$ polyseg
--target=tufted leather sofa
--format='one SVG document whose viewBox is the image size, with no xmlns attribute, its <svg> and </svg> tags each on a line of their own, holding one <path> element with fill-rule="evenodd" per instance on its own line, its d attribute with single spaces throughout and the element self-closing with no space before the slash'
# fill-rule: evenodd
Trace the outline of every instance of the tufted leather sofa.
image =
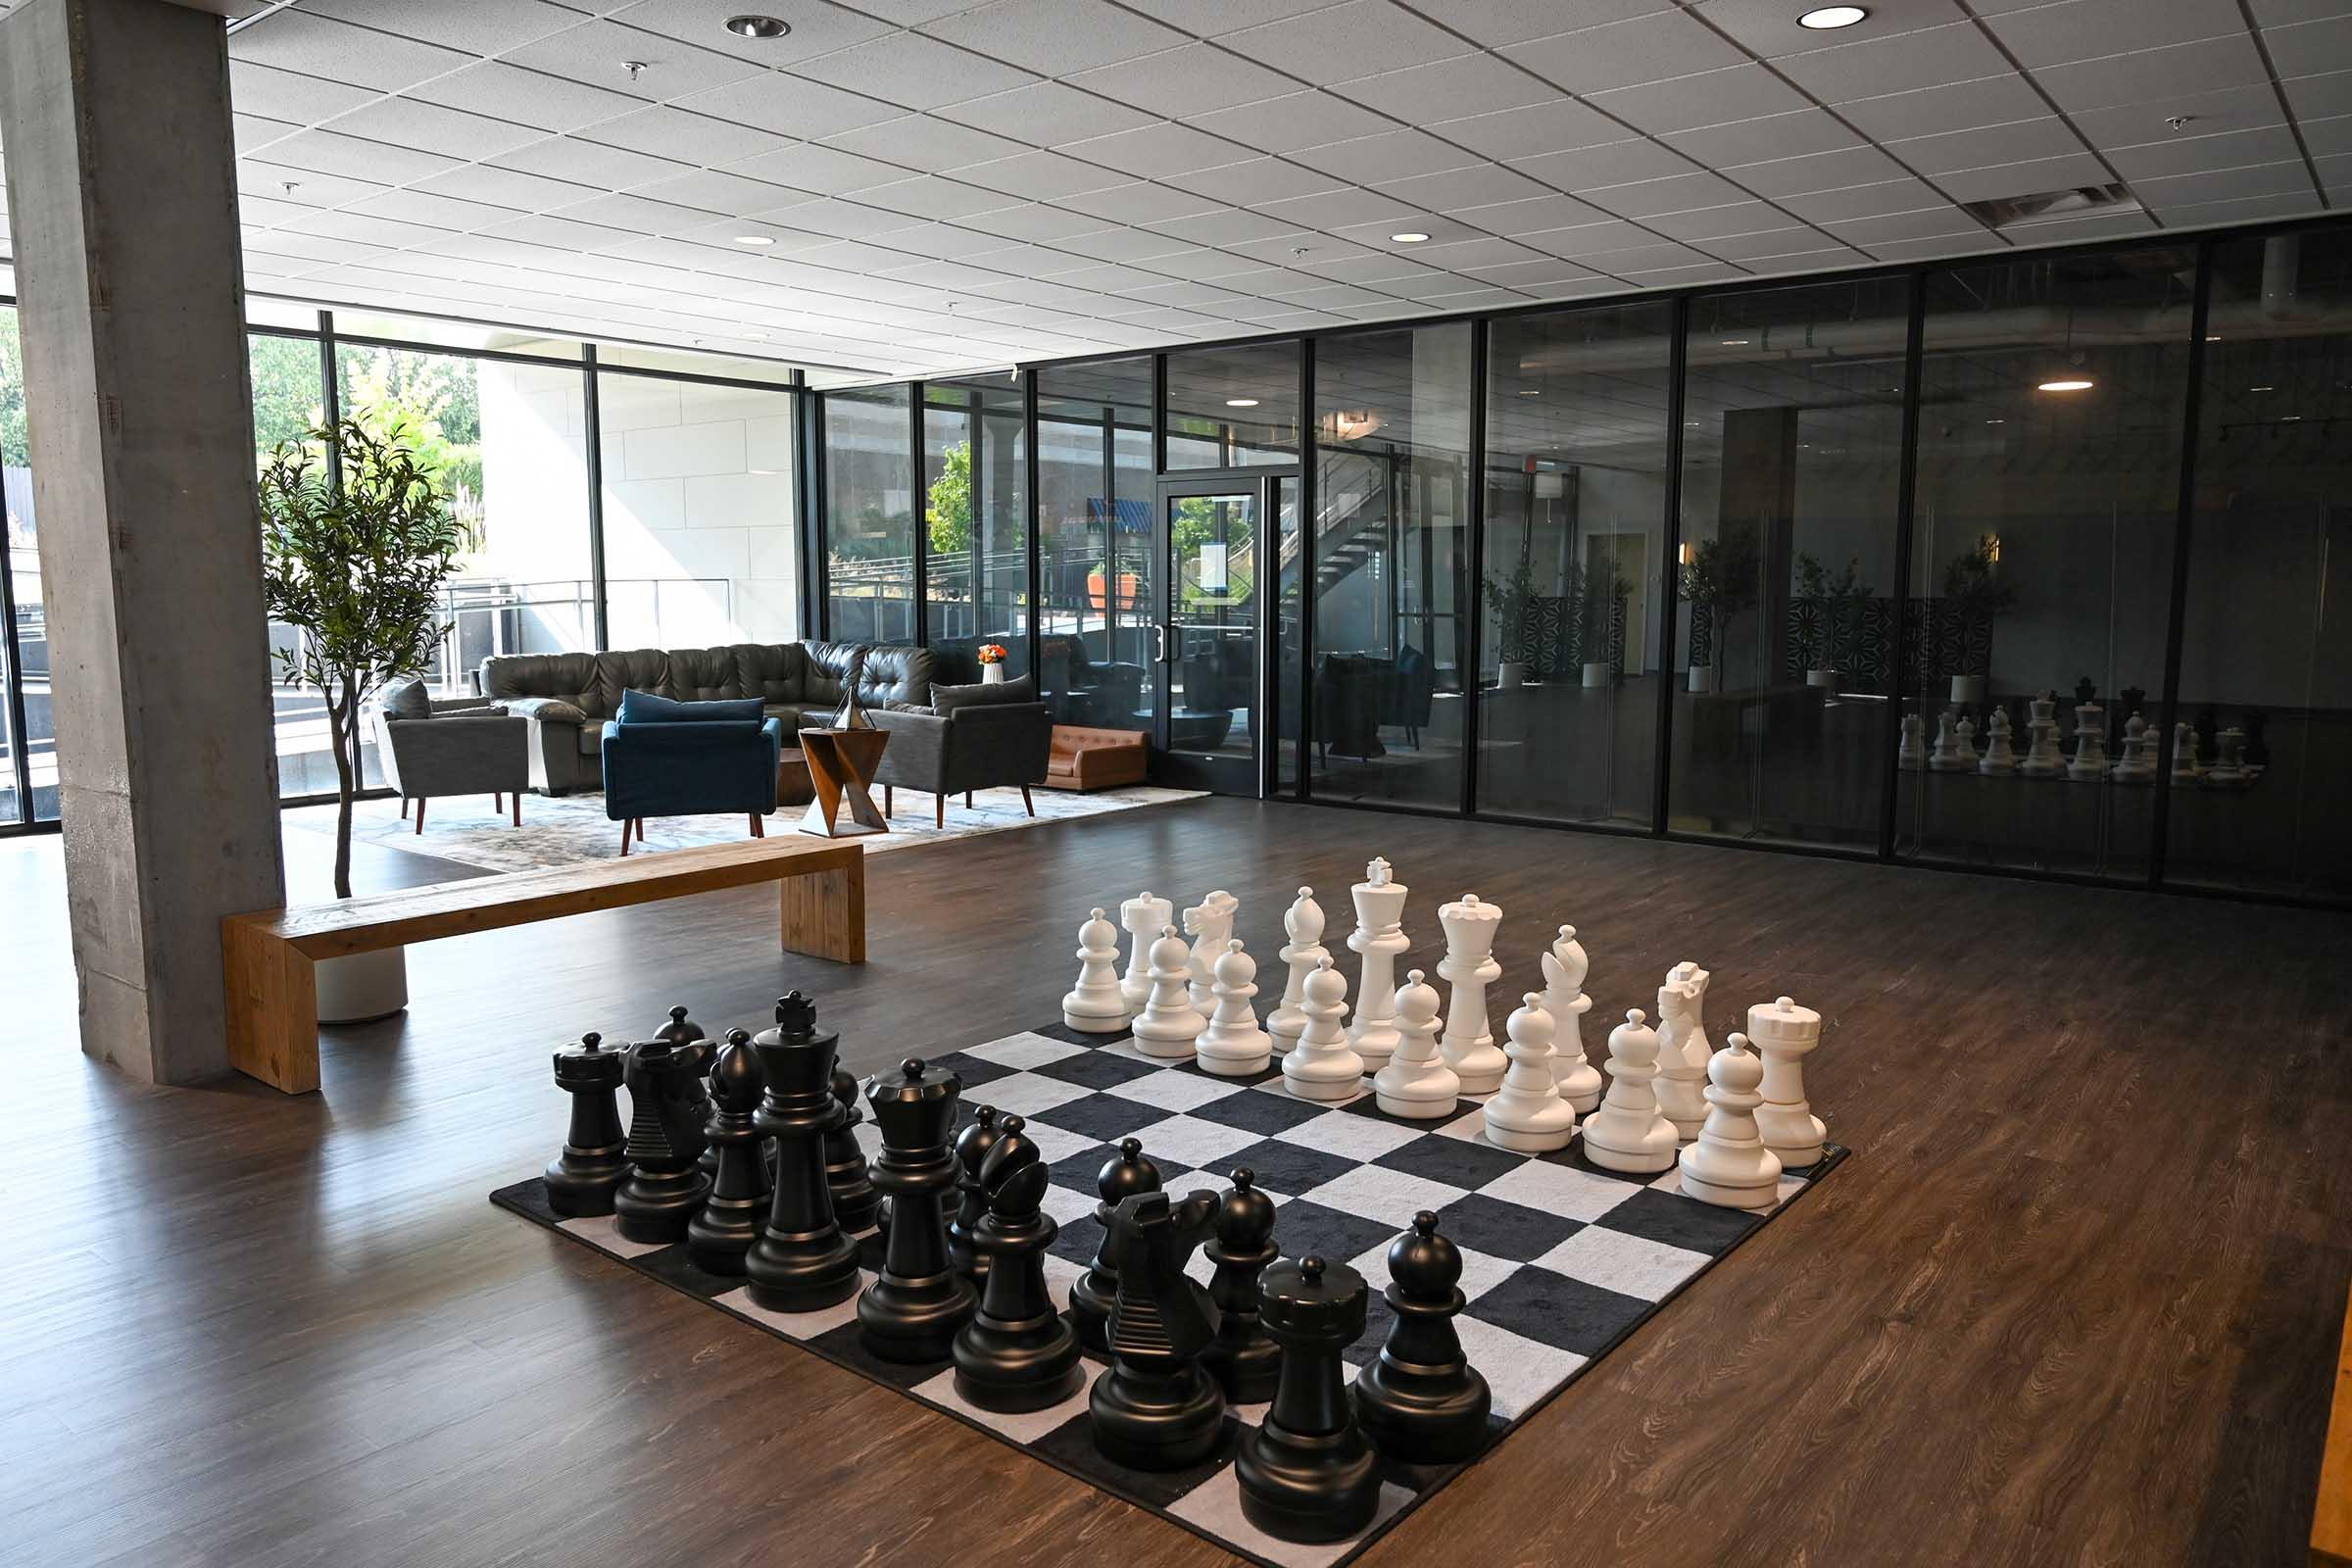
<svg viewBox="0 0 2352 1568">
<path fill-rule="evenodd" d="M 766 716 L 779 719 L 786 732 L 825 724 L 842 702 L 844 677 L 860 646 L 845 643 L 734 644 L 715 648 L 491 657 L 483 662 L 476 677 L 483 695 L 529 720 L 530 785 L 551 795 L 602 788 L 603 723 L 615 716 L 624 690 L 635 689 L 685 702 L 759 697 Z M 922 709 L 930 702 L 934 657 L 929 650 L 896 645 L 867 646 L 859 687 L 860 702 L 877 710 Z"/>
</svg>

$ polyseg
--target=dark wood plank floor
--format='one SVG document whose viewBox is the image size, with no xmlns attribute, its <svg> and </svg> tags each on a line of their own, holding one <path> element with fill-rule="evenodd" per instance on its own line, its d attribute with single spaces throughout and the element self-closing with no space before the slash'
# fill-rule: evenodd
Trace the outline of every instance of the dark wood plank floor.
<svg viewBox="0 0 2352 1568">
<path fill-rule="evenodd" d="M 56 841 L 0 844 L 9 1138 L 0 1147 L 0 1563 L 928 1564 L 955 1553 L 994 1563 L 1211 1564 L 1223 1556 L 1200 1541 L 488 1207 L 486 1191 L 538 1169 L 564 1129 L 548 1052 L 585 1028 L 638 1036 L 679 1000 L 710 1024 L 757 1021 L 782 988 L 814 988 L 855 1067 L 978 1042 L 1054 1016 L 1083 910 L 1148 887 L 1188 900 L 1220 885 L 1243 898 L 1242 935 L 1270 956 L 1292 888 L 1313 882 L 1344 935 L 1348 885 L 1377 851 L 1413 886 L 1411 964 L 1435 965 L 1438 903 L 1470 890 L 1506 907 L 1501 997 L 1535 985 L 1534 954 L 1553 923 L 1573 920 L 1593 957 L 1594 1022 L 1642 1004 L 1677 958 L 1709 964 L 1718 1040 L 1751 1002 L 1788 991 L 1829 1018 L 1811 1073 L 1817 1104 L 1859 1157 L 1375 1549 L 1371 1563 L 2269 1563 L 2300 1560 L 2352 1250 L 2351 918 L 1668 845 L 1230 801 L 1201 801 L 885 855 L 869 865 L 874 961 L 856 972 L 776 952 L 772 891 L 751 890 L 430 945 L 410 955 L 416 1003 L 404 1019 L 328 1036 L 323 1096 L 290 1102 L 254 1087 L 142 1091 L 77 1055 Z M 459 873 L 387 851 L 361 863 L 372 887 Z M 319 876 L 316 843 L 290 847 L 297 892 Z"/>
</svg>

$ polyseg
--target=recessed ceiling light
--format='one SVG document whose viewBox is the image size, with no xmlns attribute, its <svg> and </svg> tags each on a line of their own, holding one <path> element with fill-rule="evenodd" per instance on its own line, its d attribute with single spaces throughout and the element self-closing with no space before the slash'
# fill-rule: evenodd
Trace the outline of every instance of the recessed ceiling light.
<svg viewBox="0 0 2352 1568">
<path fill-rule="evenodd" d="M 1426 232 L 1407 231 L 1391 234 L 1393 242 L 1403 244 L 1415 244 L 1428 241 L 1431 236 Z"/>
<path fill-rule="evenodd" d="M 752 234 L 734 236 L 734 242 L 741 245 L 757 247 L 769 247 L 775 242 L 771 236 Z"/>
<path fill-rule="evenodd" d="M 2248 390 L 2251 393 L 2267 393 L 2275 390 L 2275 387 L 2271 385 L 2250 386 Z"/>
<path fill-rule="evenodd" d="M 1742 339 L 1721 340 L 1721 346 L 1748 346 L 1752 340 Z"/>
<path fill-rule="evenodd" d="M 1537 397 L 1541 395 L 1541 390 L 1535 388 L 1519 389 L 1518 395 L 1525 397 Z"/>
<path fill-rule="evenodd" d="M 1226 407 L 1241 409 L 1253 408 L 1259 406 L 1259 399 L 1226 399 Z"/>
<path fill-rule="evenodd" d="M 728 31 L 743 38 L 758 40 L 770 40 L 786 36 L 791 30 L 788 24 L 777 18 L 761 15 L 738 15 L 727 19 L 724 24 Z"/>
<path fill-rule="evenodd" d="M 1845 27 L 1858 24 L 1866 19 L 1868 12 L 1864 7 L 1849 5 L 1838 5 L 1815 8 L 1800 15 L 1797 22 L 1800 26 L 1811 30 L 1826 30 Z"/>
<path fill-rule="evenodd" d="M 2090 379 L 2079 377 L 2049 380 L 2039 383 L 2036 390 L 2045 392 L 2064 393 L 2090 389 L 2095 383 Z"/>
</svg>

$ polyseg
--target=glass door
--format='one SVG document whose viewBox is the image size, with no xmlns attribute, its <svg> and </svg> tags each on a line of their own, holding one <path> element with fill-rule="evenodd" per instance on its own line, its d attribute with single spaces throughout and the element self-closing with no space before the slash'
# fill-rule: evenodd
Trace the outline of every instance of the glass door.
<svg viewBox="0 0 2352 1568">
<path fill-rule="evenodd" d="M 1268 479 L 1252 478 L 1161 483 L 1154 535 L 1158 584 L 1153 730 L 1158 752 L 1153 775 L 1171 784 L 1251 796 L 1260 794 L 1260 634 L 1257 585 L 1260 538 L 1268 512 Z"/>
</svg>

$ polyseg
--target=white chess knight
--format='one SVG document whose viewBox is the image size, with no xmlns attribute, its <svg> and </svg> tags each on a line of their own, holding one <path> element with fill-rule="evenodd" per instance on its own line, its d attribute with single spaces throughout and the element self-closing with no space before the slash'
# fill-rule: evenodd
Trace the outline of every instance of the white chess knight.
<svg viewBox="0 0 2352 1568">
<path fill-rule="evenodd" d="M 1149 949 L 1158 933 L 1175 919 L 1171 901 L 1145 891 L 1136 897 L 1122 902 L 1119 907 L 1121 926 L 1132 938 L 1130 962 L 1121 981 L 1122 993 L 1131 1013 L 1143 1007 L 1151 992 Z"/>
<path fill-rule="evenodd" d="M 1482 1096 L 1495 1092 L 1508 1065 L 1503 1053 L 1493 1043 L 1485 989 L 1503 972 L 1493 953 L 1502 911 L 1498 906 L 1481 903 L 1475 894 L 1466 894 L 1460 902 L 1444 905 L 1439 913 L 1448 948 L 1437 970 L 1450 985 L 1446 1021 L 1442 1041 L 1444 1058 L 1459 1079 L 1463 1096 Z"/>
<path fill-rule="evenodd" d="M 1762 1104 L 1755 1113 L 1763 1144 L 1788 1168 L 1809 1166 L 1821 1160 L 1826 1129 L 1807 1102 L 1802 1066 L 1803 1058 L 1819 1044 L 1821 1021 L 1819 1013 L 1784 996 L 1772 1003 L 1748 1007 L 1746 1037 L 1763 1054 Z"/>
<path fill-rule="evenodd" d="M 1482 1107 L 1482 1121 L 1487 1140 L 1502 1148 L 1533 1154 L 1566 1147 L 1573 1137 L 1577 1120 L 1571 1106 L 1561 1098 L 1552 1070 L 1554 1021 L 1538 993 L 1528 992 L 1506 1020 L 1508 1067 L 1497 1092 Z"/>
<path fill-rule="evenodd" d="M 1291 1095 L 1313 1101 L 1343 1101 L 1352 1097 L 1362 1082 L 1363 1060 L 1348 1043 L 1342 1024 L 1346 1011 L 1346 981 L 1326 954 L 1304 980 L 1302 1009 L 1307 1023 L 1297 1044 L 1284 1057 L 1283 1076 Z"/>
<path fill-rule="evenodd" d="M 1212 963 L 1230 939 L 1239 905 L 1237 898 L 1222 889 L 1209 893 L 1201 904 L 1182 912 L 1183 930 L 1190 942 L 1189 991 L 1194 1007 L 1204 1015 L 1214 1006 Z"/>
<path fill-rule="evenodd" d="M 1978 765 L 1978 771 L 1984 775 L 2003 775 L 2014 771 L 2019 762 L 2011 745 L 2012 725 L 2006 710 L 1994 706 L 1988 720 L 1988 741 L 1986 749 Z"/>
<path fill-rule="evenodd" d="M 1459 1101 L 1459 1077 L 1440 1059 L 1438 1046 L 1440 998 L 1435 988 L 1425 984 L 1423 970 L 1414 969 L 1394 996 L 1394 1012 L 1401 1041 L 1388 1062 L 1374 1075 L 1373 1082 L 1378 1108 L 1391 1115 L 1419 1120 L 1450 1116 Z"/>
<path fill-rule="evenodd" d="M 1283 920 L 1288 941 L 1278 952 L 1278 958 L 1288 966 L 1284 995 L 1266 1022 L 1274 1053 L 1281 1055 L 1295 1047 L 1307 1020 L 1302 1008 L 1304 979 L 1328 954 L 1320 940 L 1325 927 L 1325 916 L 1309 886 L 1301 886 Z"/>
<path fill-rule="evenodd" d="M 1191 1004 L 1188 988 L 1188 948 L 1172 926 L 1163 926 L 1159 938 L 1151 946 L 1151 994 L 1131 1028 L 1138 1048 L 1146 1055 L 1163 1058 L 1190 1057 L 1206 1021 Z"/>
<path fill-rule="evenodd" d="M 1543 1004 L 1555 1020 L 1554 1075 L 1562 1097 L 1579 1115 L 1589 1115 L 1598 1104 L 1604 1085 L 1599 1071 L 1589 1062 L 1581 1037 L 1581 1019 L 1593 1004 L 1581 988 L 1589 970 L 1589 959 L 1571 925 L 1561 925 L 1552 947 L 1542 956 L 1541 966 L 1546 982 Z"/>
<path fill-rule="evenodd" d="M 1077 956 L 1082 962 L 1076 985 L 1062 1000 L 1062 1018 L 1068 1027 L 1088 1033 L 1119 1033 L 1126 1028 L 1131 1014 L 1116 971 L 1117 934 L 1101 907 L 1094 907 L 1080 929 Z"/>
<path fill-rule="evenodd" d="M 1592 1162 L 1608 1170 L 1637 1174 L 1652 1174 L 1666 1171 L 1676 1163 L 1678 1142 L 1673 1124 L 1661 1114 L 1651 1085 L 1657 1074 L 1658 1036 L 1645 1024 L 1643 1011 L 1635 1007 L 1608 1037 L 1610 1086 L 1598 1109 L 1583 1123 L 1584 1151 Z"/>
<path fill-rule="evenodd" d="M 2109 760 L 2105 745 L 2105 718 L 2103 706 L 2095 703 L 2083 703 L 2075 709 L 2077 749 L 2066 770 L 2069 778 L 2079 781 L 2102 781 L 2107 775 Z"/>
<path fill-rule="evenodd" d="M 1703 996 L 1710 973 L 1686 960 L 1673 967 L 1658 992 L 1659 1073 L 1654 1090 L 1662 1113 L 1675 1126 L 1678 1142 L 1687 1144 L 1696 1138 L 1707 1113 L 1703 1093 L 1711 1048 L 1703 1027 Z"/>
<path fill-rule="evenodd" d="M 1764 1065 L 1748 1048 L 1747 1036 L 1735 1032 L 1709 1062 L 1707 1099 L 1711 1107 L 1697 1140 L 1680 1152 L 1681 1189 L 1687 1196 L 1721 1206 L 1751 1210 L 1769 1209 L 1777 1200 L 1782 1162 L 1763 1143 L 1754 1112 L 1764 1102 L 1758 1090 Z"/>
<path fill-rule="evenodd" d="M 1214 1011 L 1195 1043 L 1195 1058 L 1203 1071 L 1220 1076 L 1244 1076 L 1264 1069 L 1270 1060 L 1270 1040 L 1256 1019 L 1250 1001 L 1257 994 L 1254 963 L 1239 939 L 1229 939 L 1212 967 L 1215 996 Z"/>
<path fill-rule="evenodd" d="M 1386 859 L 1377 858 L 1367 865 L 1366 879 L 1350 888 L 1358 927 L 1348 938 L 1346 945 L 1362 958 L 1354 1011 L 1348 1030 L 1349 1041 L 1369 1071 L 1375 1072 L 1390 1060 L 1401 1038 L 1395 1020 L 1395 959 L 1412 945 L 1399 926 L 1408 888 L 1392 880 L 1392 867 Z"/>
</svg>

